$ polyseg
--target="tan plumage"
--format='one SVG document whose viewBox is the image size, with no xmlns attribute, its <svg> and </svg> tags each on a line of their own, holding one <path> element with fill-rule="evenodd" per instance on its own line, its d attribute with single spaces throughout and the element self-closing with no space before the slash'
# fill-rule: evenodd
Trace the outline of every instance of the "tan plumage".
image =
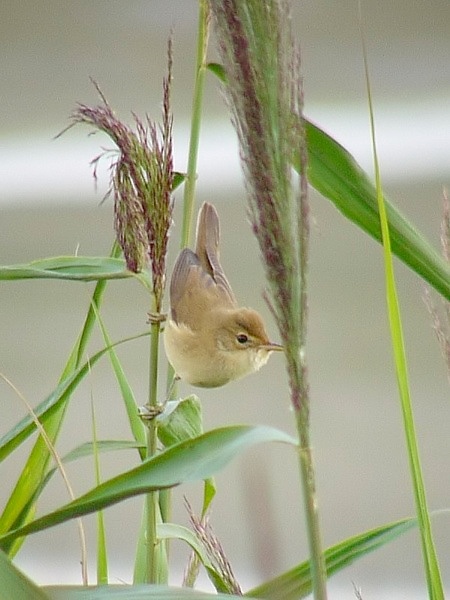
<svg viewBox="0 0 450 600">
<path fill-rule="evenodd" d="M 180 252 L 173 270 L 170 286 L 170 315 L 165 328 L 164 338 L 166 353 L 177 375 L 182 379 L 195 386 L 206 387 L 217 387 L 256 371 L 267 362 L 270 352 L 283 349 L 279 345 L 270 342 L 260 315 L 252 309 L 238 307 L 236 299 L 220 263 L 219 250 L 220 228 L 218 215 L 213 205 L 204 202 L 199 213 L 196 238 L 196 250 L 185 249 Z"/>
</svg>

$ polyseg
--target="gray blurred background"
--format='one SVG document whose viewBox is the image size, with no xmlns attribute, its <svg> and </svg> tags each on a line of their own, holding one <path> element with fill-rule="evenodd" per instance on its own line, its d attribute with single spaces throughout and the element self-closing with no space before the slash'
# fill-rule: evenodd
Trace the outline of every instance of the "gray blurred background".
<svg viewBox="0 0 450 600">
<path fill-rule="evenodd" d="M 77 101 L 95 105 L 98 99 L 88 77 L 96 79 L 119 116 L 129 122 L 131 110 L 158 119 L 169 31 L 174 30 L 174 61 L 175 169 L 186 169 L 198 7 L 193 0 L 26 2 L 3 0 L 0 6 L 0 263 L 11 264 L 48 256 L 74 254 L 107 255 L 113 239 L 111 202 L 100 203 L 107 186 L 107 163 L 100 173 L 99 190 L 95 191 L 88 162 L 110 143 L 100 135 L 88 137 L 87 128 L 74 128 L 57 141 L 52 139 L 65 125 Z M 414 509 L 386 318 L 382 256 L 379 246 L 343 218 L 328 201 L 311 192 L 312 227 L 310 277 L 309 373 L 311 386 L 313 441 L 324 544 L 328 546 L 365 530 L 413 514 Z M 419 2 L 365 2 L 364 12 L 382 176 L 387 195 L 438 248 L 442 191 L 450 172 L 450 6 L 446 0 Z M 217 476 L 218 490 L 211 521 L 244 587 L 255 584 L 293 566 L 308 556 L 295 455 L 288 447 L 260 446 L 248 452 Z M 294 28 L 302 47 L 306 114 L 350 150 L 367 171 L 371 171 L 370 140 L 355 0 L 294 2 Z M 91 285 L 67 282 L 29 281 L 2 283 L 0 291 L 0 368 L 35 405 L 53 389 L 88 308 Z M 278 335 L 261 295 L 264 284 L 257 248 L 246 219 L 245 198 L 234 138 L 216 79 L 207 77 L 199 161 L 198 201 L 214 201 L 220 213 L 223 233 L 223 263 L 240 301 L 263 312 L 273 339 Z M 450 505 L 450 404 L 446 372 L 423 300 L 423 283 L 400 263 L 396 266 L 409 364 L 412 396 L 430 508 L 439 509 Z M 234 423 L 265 423 L 294 432 L 282 357 L 274 356 L 260 373 L 221 389 L 201 391 L 206 429 Z M 353 565 L 330 581 L 331 598 L 353 598 L 353 581 L 366 599 L 426 597 L 418 535 L 414 531 Z M 91 438 L 90 398 L 94 400 L 100 438 L 130 438 L 118 391 L 106 360 L 99 364 L 73 399 L 57 448 L 62 453 Z M 74 522 L 28 538 L 16 562 L 37 582 L 80 582 L 78 540 Z M 111 582 L 130 581 L 142 500 L 136 498 L 107 510 Z M 113 340 L 144 330 L 148 300 L 143 289 L 131 280 L 109 284 L 103 314 Z M 148 358 L 145 340 L 121 347 L 120 356 L 140 403 L 145 403 Z M 450 588 L 449 518 L 444 515 L 432 520 L 445 583 Z M 26 412 L 20 401 L 3 383 L 1 387 L 1 435 Z M 2 468 L 1 504 L 7 497 L 30 444 L 25 444 Z M 93 465 L 87 460 L 67 468 L 77 495 L 93 486 Z M 57 476 L 38 505 L 42 514 L 68 500 Z M 134 454 L 101 458 L 104 479 L 137 463 Z M 186 522 L 182 493 L 199 508 L 200 488 L 197 484 L 175 492 L 175 520 Z M 174 544 L 174 583 L 179 583 L 186 554 L 184 547 Z M 87 517 L 92 583 L 95 570 L 95 521 Z M 177 206 L 170 258 L 173 264 L 181 225 Z M 98 335 L 90 347 L 91 354 L 102 345 Z"/>
</svg>

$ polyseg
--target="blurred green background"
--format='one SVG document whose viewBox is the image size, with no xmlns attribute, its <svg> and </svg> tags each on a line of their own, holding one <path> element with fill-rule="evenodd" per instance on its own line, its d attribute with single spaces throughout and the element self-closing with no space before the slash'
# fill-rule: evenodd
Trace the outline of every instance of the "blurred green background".
<svg viewBox="0 0 450 600">
<path fill-rule="evenodd" d="M 173 96 L 176 170 L 186 169 L 197 25 L 197 4 L 192 0 L 21 2 L 3 0 L 0 6 L 0 261 L 5 265 L 60 254 L 107 255 L 113 239 L 111 201 L 99 205 L 107 187 L 107 163 L 103 164 L 96 193 L 88 162 L 112 143 L 80 126 L 54 141 L 76 103 L 95 104 L 98 99 L 89 77 L 95 78 L 119 117 L 131 122 L 131 111 L 159 120 L 167 36 L 174 30 L 174 73 Z M 385 309 L 383 264 L 380 247 L 343 218 L 327 201 L 311 192 L 311 231 L 309 357 L 314 447 L 324 542 L 328 545 L 375 526 L 414 514 Z M 450 6 L 446 0 L 423 3 L 381 1 L 363 4 L 382 177 L 387 195 L 438 247 L 442 191 L 450 172 L 450 40 L 448 36 Z M 289 448 L 265 446 L 251 450 L 217 477 L 219 490 L 211 521 L 244 587 L 279 573 L 305 558 L 307 551 L 295 457 Z M 365 169 L 371 170 L 370 142 L 356 1 L 294 1 L 294 31 L 301 42 L 306 114 L 350 150 Z M 35 405 L 53 389 L 88 307 L 91 285 L 27 280 L 0 284 L 0 368 Z M 214 201 L 222 221 L 223 265 L 239 299 L 264 313 L 273 339 L 278 335 L 261 295 L 264 284 L 257 246 L 246 220 L 245 196 L 234 135 L 217 81 L 211 75 L 207 80 L 198 173 L 198 201 Z M 396 266 L 421 454 L 431 509 L 450 506 L 450 400 L 445 368 L 423 300 L 424 287 L 401 263 Z M 293 430 L 282 358 L 275 355 L 260 373 L 217 390 L 201 390 L 206 428 L 233 423 L 266 423 Z M 364 599 L 425 597 L 418 535 L 414 531 L 332 578 L 332 598 L 352 597 L 352 582 L 362 588 Z M 129 437 L 126 419 L 107 361 L 102 361 L 73 400 L 58 446 L 62 453 L 91 437 L 90 399 L 95 402 L 100 438 Z M 79 582 L 79 548 L 74 523 L 29 538 L 16 561 L 37 582 Z M 110 542 L 112 582 L 130 579 L 141 502 L 138 498 L 108 509 L 106 516 Z M 144 330 L 148 306 L 144 290 L 133 281 L 110 283 L 103 313 L 113 339 Z M 145 403 L 148 359 L 145 340 L 119 349 L 137 397 Z M 433 520 L 444 582 L 450 587 L 449 517 L 440 515 Z M 26 412 L 10 390 L 1 385 L 1 435 Z M 1 504 L 5 500 L 29 446 L 25 444 L 2 469 Z M 93 466 L 87 461 L 67 469 L 78 494 L 93 485 Z M 55 478 L 39 507 L 44 512 L 67 500 L 63 485 Z M 134 455 L 101 458 L 104 478 L 134 464 Z M 199 485 L 176 491 L 175 517 L 185 523 L 182 493 L 194 500 L 200 497 Z M 180 198 L 178 194 L 170 257 L 171 265 L 178 247 Z M 176 566 L 174 581 L 179 583 L 186 551 L 174 544 Z M 88 518 L 91 565 L 94 569 L 94 518 Z M 102 344 L 98 336 L 91 352 Z"/>
</svg>

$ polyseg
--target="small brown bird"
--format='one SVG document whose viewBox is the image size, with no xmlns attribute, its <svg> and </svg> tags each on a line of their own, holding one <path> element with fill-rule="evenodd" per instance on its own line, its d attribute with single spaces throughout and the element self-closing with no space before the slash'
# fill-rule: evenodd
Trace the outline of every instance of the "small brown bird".
<svg viewBox="0 0 450 600">
<path fill-rule="evenodd" d="M 180 252 L 173 270 L 170 286 L 170 314 L 164 330 L 164 341 L 167 356 L 177 376 L 194 386 L 203 387 L 218 387 L 258 370 L 266 363 L 271 352 L 284 349 L 280 345 L 269 341 L 262 318 L 255 310 L 239 307 L 219 260 L 219 246 L 220 232 L 219 217 L 213 205 L 204 202 L 199 212 L 196 237 L 196 250 L 184 249 Z"/>
</svg>

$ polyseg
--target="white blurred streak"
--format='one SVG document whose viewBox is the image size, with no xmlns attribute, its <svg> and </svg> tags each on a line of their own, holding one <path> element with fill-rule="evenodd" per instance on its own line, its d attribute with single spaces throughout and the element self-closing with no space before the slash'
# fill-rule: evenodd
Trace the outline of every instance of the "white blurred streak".
<svg viewBox="0 0 450 600">
<path fill-rule="evenodd" d="M 52 139 L 44 134 L 36 138 L 3 139 L 0 146 L 0 205 L 69 203 L 76 204 L 91 202 L 96 191 L 89 162 L 105 148 L 113 148 L 113 143 L 101 135 L 88 136 L 79 130 L 71 130 L 61 138 Z M 376 134 L 383 181 L 387 183 L 417 182 L 433 179 L 448 184 L 450 169 L 450 112 L 445 103 L 434 100 L 423 104 L 375 106 Z M 218 123 L 205 122 L 202 129 L 198 165 L 200 188 L 214 190 L 242 185 L 236 137 L 230 124 L 226 121 Z M 365 170 L 371 173 L 372 163 L 367 112 L 366 107 L 358 105 L 354 107 L 324 106 L 307 107 L 307 113 L 310 118 L 351 152 Z M 188 126 L 175 130 L 175 170 L 185 171 L 188 148 Z M 108 187 L 110 157 L 100 162 L 96 197 L 100 201 Z"/>
</svg>

